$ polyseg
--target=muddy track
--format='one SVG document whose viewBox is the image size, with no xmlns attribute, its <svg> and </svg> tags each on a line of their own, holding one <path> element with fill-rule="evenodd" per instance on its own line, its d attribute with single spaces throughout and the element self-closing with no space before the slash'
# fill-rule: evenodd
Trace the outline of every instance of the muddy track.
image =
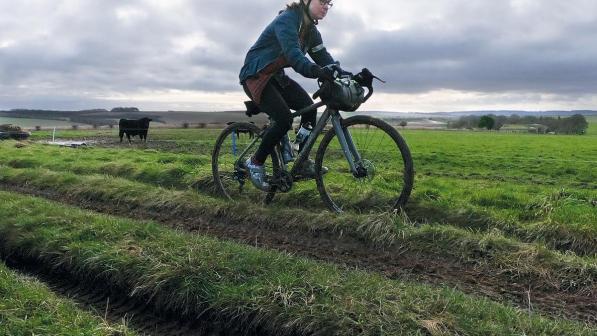
<svg viewBox="0 0 597 336">
<path fill-rule="evenodd" d="M 129 328 L 141 335 L 154 336 L 226 336 L 239 335 L 239 331 L 231 329 L 220 323 L 212 316 L 204 316 L 198 319 L 182 318 L 178 314 L 159 311 L 146 302 L 131 298 L 118 289 L 108 287 L 104 284 L 85 282 L 71 276 L 66 272 L 55 269 L 51 269 L 32 259 L 26 259 L 14 256 L 2 257 L 7 266 L 12 269 L 25 275 L 33 277 L 47 285 L 49 289 L 59 296 L 65 297 L 76 303 L 79 307 L 111 323 L 125 323 Z"/>
<path fill-rule="evenodd" d="M 282 251 L 351 268 L 377 272 L 389 278 L 419 282 L 458 289 L 469 294 L 490 298 L 495 301 L 513 305 L 525 310 L 533 311 L 552 316 L 576 320 L 597 326 L 597 298 L 594 292 L 585 294 L 562 291 L 547 282 L 537 283 L 526 279 L 514 284 L 508 274 L 473 264 L 468 264 L 445 258 L 415 253 L 398 247 L 391 247 L 383 249 L 370 246 L 365 242 L 346 236 L 340 238 L 331 234 L 296 232 L 257 228 L 248 223 L 241 225 L 188 216 L 183 218 L 178 214 L 131 208 L 124 204 L 108 204 L 104 202 L 95 202 L 57 193 L 51 190 L 36 190 L 28 186 L 5 184 L 0 184 L 0 189 L 8 190 L 47 198 L 94 211 L 137 219 L 155 220 L 170 227 L 196 233 L 234 241 L 249 245 Z"/>
</svg>

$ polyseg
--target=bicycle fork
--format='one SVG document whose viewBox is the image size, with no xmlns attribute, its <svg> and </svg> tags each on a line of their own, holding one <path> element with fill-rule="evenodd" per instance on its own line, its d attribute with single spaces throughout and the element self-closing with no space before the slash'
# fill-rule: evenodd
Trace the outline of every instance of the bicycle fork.
<svg viewBox="0 0 597 336">
<path fill-rule="evenodd" d="M 356 177 L 364 177 L 360 175 L 366 174 L 366 172 L 361 171 L 361 167 L 356 165 L 361 163 L 362 159 L 360 154 L 356 148 L 354 142 L 350 133 L 347 128 L 342 128 L 342 119 L 338 112 L 332 115 L 332 124 L 337 137 L 343 152 L 346 158 L 351 170 Z"/>
</svg>

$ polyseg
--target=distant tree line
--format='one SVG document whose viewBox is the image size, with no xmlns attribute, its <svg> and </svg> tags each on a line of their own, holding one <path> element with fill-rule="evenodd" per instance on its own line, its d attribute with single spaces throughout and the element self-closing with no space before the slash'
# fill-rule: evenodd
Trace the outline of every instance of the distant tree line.
<svg viewBox="0 0 597 336">
<path fill-rule="evenodd" d="M 51 110 L 31 109 L 25 109 L 19 108 L 6 111 L 0 112 L 2 116 L 17 118 L 29 118 L 67 121 L 75 123 L 86 124 L 90 125 L 95 128 L 98 128 L 105 125 L 112 127 L 118 124 L 118 120 L 113 115 L 107 114 L 108 110 L 99 108 L 74 111 Z M 112 112 L 117 112 L 121 114 L 117 118 L 136 118 L 136 113 L 140 110 L 136 107 L 116 107 L 110 110 Z"/>
<path fill-rule="evenodd" d="M 483 128 L 490 130 L 500 130 L 506 124 L 523 125 L 533 127 L 539 132 L 544 133 L 553 132 L 559 134 L 585 134 L 588 124 L 585 117 L 580 114 L 576 114 L 569 117 L 563 117 L 523 116 L 514 115 L 508 116 L 488 114 L 481 116 L 465 116 L 460 118 L 456 121 L 452 121 L 448 123 L 448 128 L 467 129 Z"/>
<path fill-rule="evenodd" d="M 111 109 L 111 112 L 139 112 L 139 109 L 136 107 L 116 107 Z"/>
</svg>

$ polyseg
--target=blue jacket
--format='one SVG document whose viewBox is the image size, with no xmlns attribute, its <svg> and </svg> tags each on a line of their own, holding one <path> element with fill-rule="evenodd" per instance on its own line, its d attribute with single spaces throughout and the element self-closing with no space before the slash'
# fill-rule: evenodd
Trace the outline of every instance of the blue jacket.
<svg viewBox="0 0 597 336">
<path fill-rule="evenodd" d="M 255 44 L 251 47 L 246 56 L 244 64 L 240 72 L 239 77 L 241 84 L 248 78 L 255 75 L 278 58 L 283 55 L 294 70 L 304 76 L 310 78 L 316 77 L 313 73 L 313 63 L 304 55 L 308 52 L 310 56 L 318 65 L 323 66 L 334 63 L 334 60 L 323 45 L 321 35 L 314 24 L 310 24 L 307 32 L 303 49 L 301 49 L 299 38 L 299 32 L 303 24 L 303 6 L 296 8 L 290 8 L 283 11 L 267 26 L 260 36 Z"/>
</svg>

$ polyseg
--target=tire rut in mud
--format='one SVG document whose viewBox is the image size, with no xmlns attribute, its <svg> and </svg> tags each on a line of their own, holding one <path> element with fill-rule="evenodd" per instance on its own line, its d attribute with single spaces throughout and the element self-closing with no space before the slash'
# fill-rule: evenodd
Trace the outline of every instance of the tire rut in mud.
<svg viewBox="0 0 597 336">
<path fill-rule="evenodd" d="M 0 184 L 0 189 L 8 190 L 47 198 L 86 209 L 119 216 L 137 219 L 154 220 L 173 228 L 233 241 L 253 246 L 273 249 L 316 260 L 332 263 L 349 268 L 377 272 L 391 279 L 418 282 L 458 289 L 466 293 L 489 298 L 495 301 L 513 305 L 524 310 L 533 311 L 550 316 L 572 319 L 597 326 L 597 297 L 595 292 L 587 293 L 579 293 L 562 291 L 546 281 L 542 283 L 522 280 L 514 283 L 508 275 L 496 270 L 447 258 L 416 253 L 398 247 L 380 248 L 373 247 L 365 242 L 347 236 L 339 237 L 330 234 L 295 232 L 258 228 L 246 222 L 242 225 L 226 223 L 211 219 L 169 213 L 131 207 L 121 203 L 117 204 L 91 201 L 61 194 L 51 190 L 36 190 L 28 186 L 5 184 Z"/>
<path fill-rule="evenodd" d="M 52 291 L 59 296 L 67 298 L 83 309 L 113 324 L 124 323 L 127 327 L 141 335 L 154 336 L 219 336 L 238 335 L 238 331 L 231 330 L 207 315 L 198 319 L 181 318 L 177 313 L 166 313 L 157 311 L 150 305 L 138 299 L 128 297 L 125 293 L 104 284 L 83 282 L 65 272 L 42 265 L 38 261 L 11 256 L 1 257 L 9 268 L 20 273 L 34 278 L 45 284 Z"/>
</svg>

